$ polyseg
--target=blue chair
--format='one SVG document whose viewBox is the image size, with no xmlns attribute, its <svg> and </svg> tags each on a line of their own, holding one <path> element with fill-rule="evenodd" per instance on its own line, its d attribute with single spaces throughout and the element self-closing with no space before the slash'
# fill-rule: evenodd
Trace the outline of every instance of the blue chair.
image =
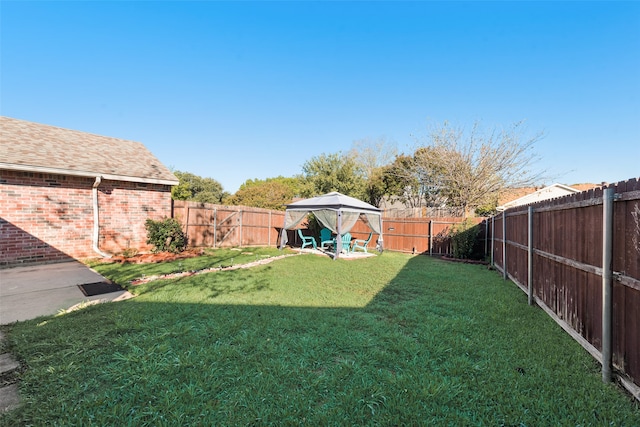
<svg viewBox="0 0 640 427">
<path fill-rule="evenodd" d="M 342 240 L 342 250 L 346 252 L 348 254 L 351 250 L 351 239 L 352 237 L 350 233 L 345 233 L 347 234 L 342 235 L 341 242 Z M 337 249 L 337 243 L 336 245 L 336 251 Z"/>
<path fill-rule="evenodd" d="M 367 239 L 358 239 L 354 240 L 352 248 L 352 252 L 355 252 L 355 249 L 358 248 L 362 249 L 366 254 L 367 252 L 367 246 L 370 241 L 371 241 L 373 234 L 374 233 L 370 233 Z"/>
<path fill-rule="evenodd" d="M 327 228 L 322 228 L 320 232 L 320 248 L 322 249 L 326 249 L 326 246 L 331 246 L 331 247 L 335 246 L 335 240 L 332 236 L 332 231 Z"/>
<path fill-rule="evenodd" d="M 303 249 L 307 246 L 312 245 L 314 249 L 317 249 L 317 244 L 315 238 L 310 236 L 304 236 L 301 229 L 298 229 L 297 231 L 300 238 L 301 238 L 302 244 L 301 249 Z"/>
</svg>

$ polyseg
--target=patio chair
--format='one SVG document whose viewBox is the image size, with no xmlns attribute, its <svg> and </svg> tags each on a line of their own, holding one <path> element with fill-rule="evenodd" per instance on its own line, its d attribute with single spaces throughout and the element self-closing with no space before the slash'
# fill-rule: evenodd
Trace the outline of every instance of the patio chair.
<svg viewBox="0 0 640 427">
<path fill-rule="evenodd" d="M 315 238 L 311 236 L 304 236 L 301 229 L 298 229 L 297 231 L 300 238 L 301 238 L 302 244 L 301 249 L 303 249 L 307 246 L 312 245 L 314 249 L 317 249 L 317 244 Z"/>
<path fill-rule="evenodd" d="M 355 252 L 356 248 L 360 248 L 361 249 L 366 253 L 368 252 L 367 247 L 368 243 L 371 241 L 373 233 L 370 233 L 367 239 L 358 239 L 354 240 L 352 248 L 352 252 Z"/>
<path fill-rule="evenodd" d="M 332 236 L 332 231 L 327 228 L 322 228 L 320 232 L 320 248 L 322 249 L 326 249 L 326 246 L 331 246 L 331 247 L 335 246 L 335 240 Z"/>
<path fill-rule="evenodd" d="M 351 239 L 352 237 L 350 233 L 345 233 L 347 234 L 342 235 L 342 250 L 346 252 L 348 254 L 351 250 Z M 336 245 L 336 251 L 337 249 L 337 243 Z"/>
</svg>

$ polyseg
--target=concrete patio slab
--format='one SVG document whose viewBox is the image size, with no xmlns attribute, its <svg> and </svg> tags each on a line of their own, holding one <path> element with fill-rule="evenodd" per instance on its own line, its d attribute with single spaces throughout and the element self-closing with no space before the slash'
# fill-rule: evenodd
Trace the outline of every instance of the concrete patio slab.
<svg viewBox="0 0 640 427">
<path fill-rule="evenodd" d="M 359 251 L 357 252 L 342 253 L 339 258 L 340 259 L 350 260 L 367 258 L 376 256 L 376 254 L 369 252 L 367 253 Z M 291 248 L 299 253 L 304 253 L 334 257 L 334 252 L 329 250 L 318 249 L 308 248 L 300 249 L 302 248 Z"/>
<path fill-rule="evenodd" d="M 122 297 L 129 292 L 121 291 L 87 297 L 77 286 L 86 284 L 107 281 L 104 277 L 80 262 L 73 261 L 63 263 L 9 268 L 0 270 L 0 324 L 7 324 L 47 315 L 52 315 L 83 302 L 98 300 L 112 301 Z"/>
</svg>

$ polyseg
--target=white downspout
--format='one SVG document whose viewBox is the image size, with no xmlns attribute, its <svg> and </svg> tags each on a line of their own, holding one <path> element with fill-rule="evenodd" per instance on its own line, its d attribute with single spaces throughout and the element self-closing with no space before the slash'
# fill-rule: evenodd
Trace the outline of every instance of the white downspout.
<svg viewBox="0 0 640 427">
<path fill-rule="evenodd" d="M 101 182 L 101 176 L 96 176 L 92 189 L 93 213 L 93 227 L 92 246 L 93 250 L 101 256 L 105 258 L 109 258 L 112 256 L 103 252 L 99 248 L 99 219 L 98 196 L 98 187 Z"/>
</svg>

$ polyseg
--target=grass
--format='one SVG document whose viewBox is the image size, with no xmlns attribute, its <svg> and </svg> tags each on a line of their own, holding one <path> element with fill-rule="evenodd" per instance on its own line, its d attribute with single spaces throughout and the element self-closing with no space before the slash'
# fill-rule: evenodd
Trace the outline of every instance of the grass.
<svg viewBox="0 0 640 427">
<path fill-rule="evenodd" d="M 141 264 L 122 263 L 103 263 L 87 262 L 91 267 L 120 285 L 128 287 L 130 281 L 144 277 L 200 270 L 212 268 L 227 267 L 243 264 L 278 256 L 293 253 L 289 250 L 281 251 L 275 248 L 259 247 L 243 249 L 206 249 L 202 256 L 169 262 Z"/>
<path fill-rule="evenodd" d="M 517 287 L 484 267 L 448 263 L 426 257 L 386 252 L 378 257 L 349 261 L 306 255 L 291 257 L 251 269 L 220 272 L 169 280 L 159 280 L 133 288 L 138 296 L 132 300 L 90 307 L 64 315 L 17 323 L 8 331 L 10 348 L 26 366 L 20 388 L 26 404 L 1 418 L 0 425 L 382 425 L 595 425 L 640 426 L 640 407 L 615 385 L 601 383 L 599 364 L 538 308 L 527 306 L 526 297 Z M 118 281 L 132 280 L 146 266 L 98 266 L 99 270 Z"/>
</svg>

